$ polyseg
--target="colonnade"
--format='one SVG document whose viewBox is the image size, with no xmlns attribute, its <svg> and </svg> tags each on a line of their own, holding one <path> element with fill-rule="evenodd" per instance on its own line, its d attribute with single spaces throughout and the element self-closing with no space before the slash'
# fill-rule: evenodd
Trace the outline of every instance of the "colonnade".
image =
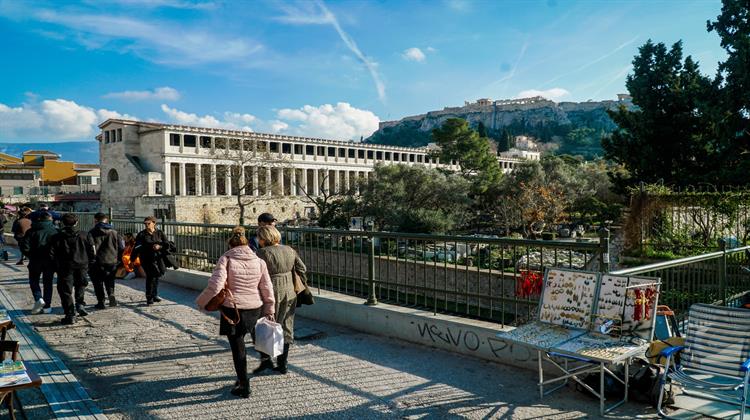
<svg viewBox="0 0 750 420">
<path fill-rule="evenodd" d="M 357 192 L 358 185 L 357 180 L 369 177 L 371 170 L 360 170 L 317 168 L 308 168 L 247 166 L 243 167 L 229 165 L 176 162 L 165 162 L 163 171 L 162 188 L 163 195 L 190 196 L 231 196 L 239 193 L 250 196 L 295 196 L 331 194 L 343 193 L 349 191 Z"/>
</svg>

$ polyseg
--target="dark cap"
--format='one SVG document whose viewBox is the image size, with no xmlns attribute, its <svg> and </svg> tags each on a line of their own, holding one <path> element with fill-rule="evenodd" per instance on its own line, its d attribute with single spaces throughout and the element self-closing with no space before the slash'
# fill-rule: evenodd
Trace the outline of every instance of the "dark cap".
<svg viewBox="0 0 750 420">
<path fill-rule="evenodd" d="M 269 224 L 277 221 L 277 220 L 272 214 L 268 213 L 263 213 L 258 216 L 258 223 L 264 223 Z"/>
</svg>

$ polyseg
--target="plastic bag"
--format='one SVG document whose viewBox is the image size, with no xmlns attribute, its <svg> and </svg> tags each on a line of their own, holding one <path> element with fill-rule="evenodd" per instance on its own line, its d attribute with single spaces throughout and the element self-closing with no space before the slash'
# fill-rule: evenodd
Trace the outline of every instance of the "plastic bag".
<svg viewBox="0 0 750 420">
<path fill-rule="evenodd" d="M 262 317 L 256 322 L 255 329 L 255 349 L 272 357 L 276 357 L 283 353 L 284 340 L 283 331 L 281 324 L 271 321 L 264 317 Z"/>
</svg>

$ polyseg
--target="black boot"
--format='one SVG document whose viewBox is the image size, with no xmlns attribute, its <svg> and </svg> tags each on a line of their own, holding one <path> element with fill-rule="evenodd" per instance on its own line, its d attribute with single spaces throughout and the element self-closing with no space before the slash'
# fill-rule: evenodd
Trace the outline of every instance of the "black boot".
<svg viewBox="0 0 750 420">
<path fill-rule="evenodd" d="M 259 352 L 261 356 L 261 362 L 259 366 L 251 372 L 255 375 L 259 374 L 266 370 L 270 369 L 274 369 L 274 366 L 269 355 L 261 352 Z"/>
<path fill-rule="evenodd" d="M 86 316 L 89 314 L 86 310 L 83 304 L 76 304 L 76 312 L 77 312 L 79 316 Z"/>
<path fill-rule="evenodd" d="M 282 374 L 286 374 L 288 371 L 287 364 L 288 360 L 289 344 L 284 344 L 284 350 L 282 354 L 277 357 L 277 367 L 274 368 L 274 370 Z"/>
<path fill-rule="evenodd" d="M 250 392 L 249 381 L 246 377 L 244 381 L 239 380 L 235 383 L 235 387 L 230 391 L 231 394 L 237 396 L 241 398 L 249 398 Z"/>
</svg>

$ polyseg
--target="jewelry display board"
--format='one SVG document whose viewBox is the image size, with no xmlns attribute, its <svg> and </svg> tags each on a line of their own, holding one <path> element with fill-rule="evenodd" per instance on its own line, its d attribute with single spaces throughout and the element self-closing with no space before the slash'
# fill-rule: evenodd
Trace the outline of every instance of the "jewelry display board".
<svg viewBox="0 0 750 420">
<path fill-rule="evenodd" d="M 628 277 L 603 274 L 601 277 L 596 310 L 593 321 L 593 331 L 598 332 L 603 332 L 602 327 L 618 333 L 612 335 L 619 335 L 623 321 L 623 315 L 625 308 L 625 300 L 626 290 L 628 283 Z"/>
<path fill-rule="evenodd" d="M 640 338 L 647 341 L 651 341 L 655 324 L 656 310 L 660 286 L 658 279 L 641 277 L 630 277 L 626 294 L 624 316 L 623 314 L 622 333 L 624 335 Z"/>
<path fill-rule="evenodd" d="M 587 332 L 583 330 L 571 329 L 538 321 L 534 321 L 520 326 L 511 331 L 498 334 L 499 338 L 521 343 L 538 349 L 547 350 L 561 343 L 582 335 Z"/>
<path fill-rule="evenodd" d="M 548 269 L 546 274 L 540 307 L 539 317 L 540 321 L 571 328 L 586 329 L 590 328 L 597 286 L 598 273 L 556 269 Z"/>
</svg>

